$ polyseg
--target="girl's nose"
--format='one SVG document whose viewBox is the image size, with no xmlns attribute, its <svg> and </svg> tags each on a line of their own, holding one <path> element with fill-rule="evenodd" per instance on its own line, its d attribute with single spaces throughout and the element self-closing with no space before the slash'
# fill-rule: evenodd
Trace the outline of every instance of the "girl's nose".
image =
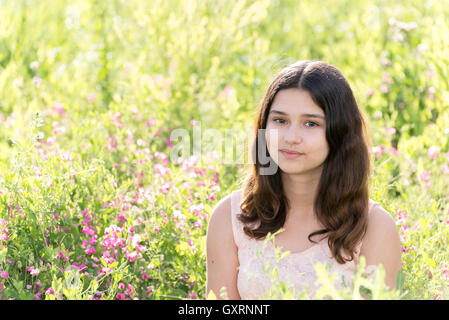
<svg viewBox="0 0 449 320">
<path fill-rule="evenodd" d="M 286 131 L 284 135 L 284 140 L 286 144 L 292 145 L 297 144 L 302 142 L 302 136 L 299 128 L 292 126 L 290 126 Z"/>
</svg>

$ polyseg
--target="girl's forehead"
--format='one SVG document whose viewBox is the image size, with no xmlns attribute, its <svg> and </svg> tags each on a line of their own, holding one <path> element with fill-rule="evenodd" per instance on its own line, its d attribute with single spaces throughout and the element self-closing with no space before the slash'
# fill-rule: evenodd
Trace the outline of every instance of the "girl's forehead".
<svg viewBox="0 0 449 320">
<path fill-rule="evenodd" d="M 288 111 L 301 110 L 303 111 L 312 110 L 323 115 L 322 109 L 315 103 L 310 95 L 307 91 L 294 88 L 280 90 L 278 93 L 277 93 L 271 105 L 271 109 L 276 109 L 282 111 Z"/>
</svg>

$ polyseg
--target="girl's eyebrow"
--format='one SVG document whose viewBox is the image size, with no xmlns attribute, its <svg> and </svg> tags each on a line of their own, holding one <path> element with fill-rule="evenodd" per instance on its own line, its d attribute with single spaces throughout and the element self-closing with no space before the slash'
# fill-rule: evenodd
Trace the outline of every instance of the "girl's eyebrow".
<svg viewBox="0 0 449 320">
<path fill-rule="evenodd" d="M 313 114 L 305 113 L 307 114 L 303 114 L 299 115 L 302 117 L 311 118 L 317 118 L 325 120 L 325 117 L 321 115 L 317 114 Z M 269 114 L 274 113 L 286 116 L 288 116 L 288 114 L 284 112 L 276 110 L 271 110 L 269 113 Z"/>
</svg>

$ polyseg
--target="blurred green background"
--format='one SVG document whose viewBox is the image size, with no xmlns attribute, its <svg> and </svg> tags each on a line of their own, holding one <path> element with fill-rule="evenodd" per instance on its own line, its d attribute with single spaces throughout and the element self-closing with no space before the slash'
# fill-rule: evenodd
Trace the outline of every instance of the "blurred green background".
<svg viewBox="0 0 449 320">
<path fill-rule="evenodd" d="M 239 187 L 241 164 L 226 164 L 207 155 L 199 162 L 174 163 L 166 160 L 174 143 L 168 138 L 174 128 L 192 129 L 196 120 L 203 128 L 234 129 L 242 133 L 253 123 L 255 112 L 273 76 L 285 65 L 304 59 L 323 60 L 339 68 L 350 83 L 360 107 L 368 119 L 373 142 L 374 171 L 371 184 L 372 199 L 380 202 L 397 220 L 403 246 L 406 298 L 448 298 L 448 251 L 449 113 L 448 108 L 449 6 L 447 1 L 371 1 L 367 0 L 297 1 L 282 0 L 238 1 L 105 1 L 83 0 L 61 1 L 0 0 L 0 217 L 8 222 L 1 265 L 10 275 L 3 280 L 3 297 L 31 298 L 114 298 L 131 297 L 159 299 L 203 297 L 205 289 L 205 257 L 204 246 L 207 218 L 217 201 Z M 130 227 L 135 226 L 146 249 L 138 252 L 143 260 L 133 261 L 126 252 L 111 253 L 118 264 L 105 259 L 100 243 L 107 240 L 106 228 L 114 223 L 124 228 L 119 237 L 132 241 Z M 68 284 L 66 276 L 53 266 L 64 268 L 74 263 L 87 265 L 87 269 L 78 273 L 78 286 Z M 96 254 L 88 254 L 79 241 L 93 239 L 84 228 L 92 226 L 97 237 Z M 101 257 L 112 273 L 96 279 Z M 54 260 L 61 247 L 70 250 L 70 261 Z M 133 295 L 120 295 L 122 282 L 133 285 Z M 38 279 L 25 269 L 31 265 L 41 267 Z M 85 210 L 95 213 L 87 223 L 80 213 Z M 186 227 L 179 227 L 179 212 L 186 216 Z"/>
</svg>

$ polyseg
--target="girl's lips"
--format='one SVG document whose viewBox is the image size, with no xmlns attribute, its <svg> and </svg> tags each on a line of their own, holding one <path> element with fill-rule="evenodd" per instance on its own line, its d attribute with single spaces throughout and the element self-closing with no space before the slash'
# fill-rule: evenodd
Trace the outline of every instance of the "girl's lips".
<svg viewBox="0 0 449 320">
<path fill-rule="evenodd" d="M 281 150 L 282 155 L 286 158 L 288 159 L 292 159 L 300 157 L 300 156 L 304 154 L 296 153 L 291 153 L 284 151 Z"/>
</svg>

